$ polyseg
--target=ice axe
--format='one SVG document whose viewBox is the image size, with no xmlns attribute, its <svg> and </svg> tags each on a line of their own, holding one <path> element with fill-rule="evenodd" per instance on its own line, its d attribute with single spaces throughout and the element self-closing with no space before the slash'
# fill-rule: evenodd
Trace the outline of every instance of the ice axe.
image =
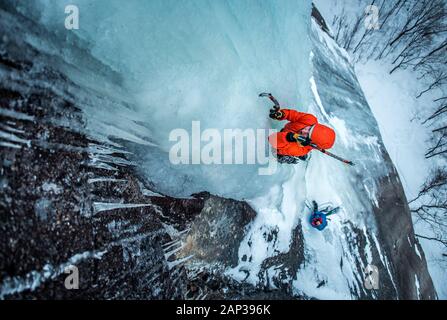
<svg viewBox="0 0 447 320">
<path fill-rule="evenodd" d="M 261 93 L 260 92 L 259 97 L 266 97 L 270 99 L 274 104 L 273 109 L 276 111 L 280 110 L 280 105 L 276 98 L 270 93 Z"/>
</svg>

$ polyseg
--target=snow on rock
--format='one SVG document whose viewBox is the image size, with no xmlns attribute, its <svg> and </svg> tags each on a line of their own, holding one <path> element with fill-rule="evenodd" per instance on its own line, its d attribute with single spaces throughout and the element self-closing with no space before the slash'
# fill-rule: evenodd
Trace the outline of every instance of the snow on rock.
<svg viewBox="0 0 447 320">
<path fill-rule="evenodd" d="M 56 184 L 55 183 L 51 183 L 45 182 L 42 186 L 42 190 L 46 192 L 52 192 L 56 194 L 58 194 L 62 192 L 61 188 Z"/>
</svg>

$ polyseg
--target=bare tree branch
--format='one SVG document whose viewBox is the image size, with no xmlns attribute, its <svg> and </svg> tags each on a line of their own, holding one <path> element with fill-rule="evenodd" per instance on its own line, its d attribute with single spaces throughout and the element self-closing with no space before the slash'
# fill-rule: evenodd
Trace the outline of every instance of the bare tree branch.
<svg viewBox="0 0 447 320">
<path fill-rule="evenodd" d="M 415 234 L 416 237 L 417 235 L 417 237 L 429 240 L 431 240 L 441 243 L 447 247 L 447 240 L 440 239 L 431 237 L 423 236 L 424 235 Z M 446 256 L 445 254 L 442 255 Z"/>
</svg>

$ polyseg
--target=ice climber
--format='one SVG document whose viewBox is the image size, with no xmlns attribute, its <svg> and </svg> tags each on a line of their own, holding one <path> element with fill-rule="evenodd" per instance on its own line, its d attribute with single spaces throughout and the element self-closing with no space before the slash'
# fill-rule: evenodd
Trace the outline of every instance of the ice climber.
<svg viewBox="0 0 447 320">
<path fill-rule="evenodd" d="M 331 215 L 339 211 L 339 207 L 333 208 L 335 209 L 326 208 L 322 210 L 318 210 L 318 205 L 314 200 L 313 202 L 313 211 L 310 217 L 310 224 L 315 228 L 321 231 L 327 226 L 327 216 Z"/>
<path fill-rule="evenodd" d="M 312 114 L 300 112 L 289 109 L 276 109 L 274 108 L 270 110 L 270 118 L 277 120 L 287 120 L 289 121 L 280 132 L 269 135 L 269 142 L 276 151 L 278 162 L 283 163 L 297 163 L 301 160 L 306 160 L 310 151 L 315 148 L 311 145 L 313 144 L 324 150 L 331 148 L 334 144 L 336 135 L 333 129 L 318 122 L 317 118 Z"/>
</svg>

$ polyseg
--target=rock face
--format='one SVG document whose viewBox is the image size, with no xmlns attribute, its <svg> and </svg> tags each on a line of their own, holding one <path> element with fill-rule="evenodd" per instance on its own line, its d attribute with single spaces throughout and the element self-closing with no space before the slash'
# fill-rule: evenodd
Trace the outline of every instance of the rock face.
<svg viewBox="0 0 447 320">
<path fill-rule="evenodd" d="M 380 200 L 384 205 L 381 210 L 377 210 L 375 213 L 378 217 L 378 224 L 380 232 L 380 240 L 383 247 L 390 253 L 390 258 L 394 267 L 399 291 L 399 298 L 404 299 L 434 299 L 436 295 L 432 281 L 428 271 L 424 253 L 420 244 L 414 235 L 414 231 L 410 211 L 406 197 L 396 171 L 390 179 L 383 179 L 380 188 L 381 192 L 380 196 Z M 417 277 L 417 282 L 413 280 Z"/>
<path fill-rule="evenodd" d="M 24 34 L 45 39 L 50 43 L 53 36 L 16 11 L 14 7 L 1 3 L 0 8 L 0 29 L 3 36 L 0 43 L 0 134 L 1 164 L 0 199 L 0 299 L 56 299 L 75 298 L 98 299 L 279 299 L 312 298 L 307 296 L 294 294 L 292 288 L 298 270 L 306 261 L 302 226 L 299 222 L 293 231 L 289 251 L 276 254 L 263 261 L 258 275 L 262 286 L 236 281 L 224 272 L 228 268 L 237 266 L 239 259 L 239 245 L 257 214 L 246 202 L 223 198 L 204 192 L 185 198 L 174 198 L 155 193 L 153 185 L 139 174 L 138 159 L 133 153 L 136 142 L 119 135 L 102 139 L 94 129 L 96 121 L 86 116 L 84 96 L 96 102 L 102 99 L 101 93 L 75 82 L 70 76 L 81 73 L 119 91 L 120 80 L 117 74 L 92 57 L 82 62 L 83 68 L 78 69 L 45 50 L 35 41 L 25 41 Z M 414 237 L 406 200 L 396 173 L 382 181 L 380 198 L 381 208 L 377 210 L 380 241 L 392 264 L 393 278 L 388 272 L 376 247 L 372 247 L 372 255 L 383 275 L 378 296 L 366 295 L 361 292 L 353 292 L 360 298 L 417 298 L 412 276 L 417 273 L 420 286 L 419 298 L 435 298 L 434 291 L 421 248 Z M 356 235 L 350 242 L 350 249 L 358 251 L 364 257 L 366 244 L 374 241 L 370 235 L 352 227 Z M 76 266 L 79 276 L 79 289 L 66 289 L 66 279 L 72 272 L 71 266 Z M 279 276 L 271 281 L 266 270 L 278 267 Z M 129 105 L 118 99 L 107 102 L 130 110 Z M 277 236 L 274 230 L 264 235 L 268 242 L 274 242 Z M 417 246 L 422 256 L 417 256 L 411 246 Z M 398 283 L 392 282 L 395 275 Z"/>
<path fill-rule="evenodd" d="M 186 291 L 178 282 L 183 282 L 184 274 L 175 268 L 170 269 L 165 259 L 164 244 L 172 240 L 164 227 L 163 209 L 173 226 L 182 227 L 203 207 L 203 201 L 195 199 L 181 200 L 164 198 L 151 205 L 151 197 L 144 196 L 142 184 L 137 178 L 132 167 L 126 164 L 126 157 L 121 150 L 85 134 L 85 116 L 77 105 L 67 99 L 69 90 L 81 91 L 86 89 L 79 88 L 54 66 L 47 62 L 52 59 L 20 39 L 24 31 L 18 26 L 39 28 L 18 14 L 0 10 L 2 35 L 0 52 L 1 88 L 1 131 L 0 262 L 0 297 L 10 299 L 35 298 L 127 298 L 136 299 L 183 298 Z M 73 264 L 79 269 L 79 290 L 67 290 L 64 285 L 66 268 Z M 7 37 L 14 30 L 19 33 L 18 37 Z M 172 209 L 177 215 L 169 214 Z"/>
<path fill-rule="evenodd" d="M 91 160 L 95 155 L 92 150 L 109 147 L 73 129 L 82 126 L 82 116 L 77 107 L 49 89 L 23 86 L 21 91 L 15 91 L 26 78 L 24 68 L 33 68 L 33 60 L 17 60 L 18 56 L 9 50 L 13 57 L 2 54 L 1 60 L 2 76 L 2 100 L 1 105 L 2 135 L 9 135 L 2 142 L 1 232 L 0 243 L 1 297 L 10 299 L 23 298 L 64 298 L 75 297 L 96 298 L 153 298 L 182 297 L 182 289 L 175 285 L 176 278 L 171 276 L 164 258 L 163 243 L 170 240 L 163 227 L 159 212 L 146 196 L 141 194 L 139 183 L 130 167 L 109 164 L 113 171 L 93 166 Z M 75 265 L 79 270 L 79 290 L 67 290 L 64 285 L 65 267 Z M 66 82 L 65 77 L 53 70 L 43 70 L 33 76 L 35 80 Z M 104 203 L 109 203 L 118 208 L 109 211 Z M 122 202 L 131 204 L 129 208 L 119 208 Z M 111 156 L 122 158 L 121 154 L 110 152 Z M 191 200 L 181 204 L 190 208 Z M 30 48 L 21 47 L 22 52 L 27 52 Z M 134 204 L 145 204 L 141 208 Z M 12 44 L 2 42 L 2 46 Z M 16 82 L 14 75 L 20 76 Z"/>
<path fill-rule="evenodd" d="M 243 226 L 247 225 L 255 217 L 256 213 L 247 203 L 212 196 L 206 199 L 202 210 L 193 222 L 191 229 L 188 233 L 185 246 L 181 252 L 183 256 L 191 255 L 200 260 L 207 263 L 221 263 L 226 266 L 235 267 L 238 262 L 238 247 L 245 234 Z"/>
</svg>

